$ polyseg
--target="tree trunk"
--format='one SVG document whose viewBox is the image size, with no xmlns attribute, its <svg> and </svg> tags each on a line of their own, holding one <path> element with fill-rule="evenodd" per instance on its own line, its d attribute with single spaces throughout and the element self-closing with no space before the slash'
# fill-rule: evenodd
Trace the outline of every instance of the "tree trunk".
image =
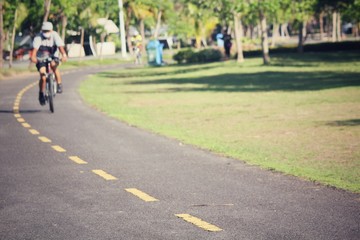
<svg viewBox="0 0 360 240">
<path fill-rule="evenodd" d="M 126 40 L 128 48 L 130 55 L 133 55 L 133 50 L 131 46 L 131 38 L 130 29 L 130 25 L 129 21 L 125 21 L 125 28 L 127 33 L 126 36 Z M 129 11 L 128 14 L 130 14 Z"/>
<path fill-rule="evenodd" d="M 65 44 L 66 31 L 67 21 L 67 16 L 64 14 L 63 13 L 62 20 L 62 38 Z"/>
<path fill-rule="evenodd" d="M 353 26 L 352 30 L 353 36 L 357 39 L 359 35 L 359 26 L 360 24 L 358 23 L 354 23 Z"/>
<path fill-rule="evenodd" d="M 278 39 L 279 33 L 279 25 L 278 23 L 274 23 L 273 28 L 272 38 L 271 47 L 275 47 L 277 39 Z"/>
<path fill-rule="evenodd" d="M 337 14 L 337 35 L 336 33 L 337 37 L 337 41 L 341 41 L 342 39 L 342 35 L 341 20 L 341 15 L 339 11 Z"/>
<path fill-rule="evenodd" d="M 263 11 L 261 9 L 259 13 L 260 17 L 260 21 L 261 35 L 262 48 L 263 56 L 263 62 L 265 65 L 270 63 L 269 49 L 268 42 L 267 26 L 266 17 Z"/>
<path fill-rule="evenodd" d="M 261 38 L 262 34 L 261 36 L 262 32 L 261 27 L 261 24 L 258 24 L 256 27 L 256 31 L 257 35 L 256 38 Z"/>
<path fill-rule="evenodd" d="M 337 14 L 336 9 L 334 12 L 333 10 L 332 19 L 332 42 L 336 42 L 336 36 L 337 32 L 336 30 L 337 26 L 336 22 L 337 24 Z"/>
<path fill-rule="evenodd" d="M 299 27 L 299 31 L 298 44 L 298 51 L 299 53 L 303 53 L 304 52 L 303 48 L 305 40 L 306 40 L 306 23 L 307 25 L 306 21 L 305 21 L 301 23 Z"/>
<path fill-rule="evenodd" d="M 128 48 L 130 55 L 131 55 L 135 54 L 133 52 L 133 48 L 129 46 L 131 46 L 131 38 L 130 34 L 128 34 L 126 39 L 128 47 Z"/>
<path fill-rule="evenodd" d="M 43 21 L 44 22 L 48 21 L 48 19 L 50 12 L 51 0 L 45 0 L 44 3 L 44 8 L 45 12 L 44 16 Z"/>
<path fill-rule="evenodd" d="M 197 49 L 200 49 L 202 45 L 201 42 L 202 37 L 200 36 L 195 36 L 196 46 Z"/>
<path fill-rule="evenodd" d="M 89 36 L 91 37 L 91 41 L 93 46 L 94 53 L 92 54 L 95 56 L 99 54 L 97 50 L 97 46 L 96 37 L 93 37 L 93 35 Z"/>
<path fill-rule="evenodd" d="M 4 2 L 0 1 L 0 69 L 4 68 L 3 67 L 3 40 L 4 38 L 3 33 L 4 35 L 3 26 L 3 3 Z"/>
<path fill-rule="evenodd" d="M 80 47 L 79 54 L 80 59 L 82 59 L 82 51 L 84 44 L 84 29 L 85 28 L 81 27 L 80 43 Z"/>
<path fill-rule="evenodd" d="M 288 39 L 290 38 L 290 35 L 288 31 L 288 25 L 290 24 L 286 23 L 281 25 L 281 29 L 283 34 L 283 38 L 284 37 Z"/>
<path fill-rule="evenodd" d="M 142 38 L 142 52 L 144 55 L 146 50 L 145 47 L 145 30 L 144 19 L 141 19 L 140 22 L 140 30 Z"/>
<path fill-rule="evenodd" d="M 324 20 L 323 22 L 324 18 L 323 20 L 324 16 L 324 12 L 321 12 L 319 17 L 320 31 L 320 40 L 323 40 L 324 38 Z"/>
<path fill-rule="evenodd" d="M 12 68 L 13 59 L 13 55 L 15 40 L 16 29 L 17 13 L 17 9 L 15 9 L 14 19 L 13 26 L 11 41 L 11 46 L 9 56 L 9 68 Z"/>
<path fill-rule="evenodd" d="M 285 37 L 284 24 L 280 24 L 280 37 L 283 38 Z"/>
<path fill-rule="evenodd" d="M 161 23 L 162 11 L 160 10 L 157 16 L 157 22 L 154 34 L 154 38 L 156 38 L 157 40 L 159 32 L 160 31 Z"/>
<path fill-rule="evenodd" d="M 237 51 L 237 62 L 240 63 L 244 62 L 243 50 L 241 41 L 243 32 L 243 28 L 240 16 L 241 15 L 235 12 L 233 13 L 234 17 L 234 24 L 235 36 Z"/>
<path fill-rule="evenodd" d="M 331 15 L 329 14 L 327 14 L 325 27 L 326 37 L 327 35 L 327 40 L 330 41 L 331 37 L 331 23 L 330 25 L 331 19 Z"/>
</svg>

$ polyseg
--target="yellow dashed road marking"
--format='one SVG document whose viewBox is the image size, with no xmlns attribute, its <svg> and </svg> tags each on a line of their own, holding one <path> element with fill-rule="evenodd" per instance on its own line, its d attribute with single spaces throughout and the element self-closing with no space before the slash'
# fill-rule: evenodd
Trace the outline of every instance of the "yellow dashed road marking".
<svg viewBox="0 0 360 240">
<path fill-rule="evenodd" d="M 37 130 L 33 129 L 29 129 L 29 132 L 34 135 L 39 135 L 40 134 Z"/>
<path fill-rule="evenodd" d="M 57 145 L 52 146 L 53 149 L 59 152 L 66 152 L 66 150 L 61 147 Z"/>
<path fill-rule="evenodd" d="M 102 170 L 93 170 L 91 171 L 105 179 L 106 180 L 117 180 L 117 178 L 109 174 Z"/>
<path fill-rule="evenodd" d="M 83 160 L 76 156 L 71 156 L 68 158 L 78 164 L 87 164 L 87 162 Z"/>
<path fill-rule="evenodd" d="M 27 123 L 22 123 L 22 126 L 25 128 L 30 128 L 31 126 Z"/>
<path fill-rule="evenodd" d="M 207 231 L 214 232 L 222 231 L 222 229 L 216 226 L 206 222 L 196 217 L 192 216 L 189 214 L 176 214 L 174 215 L 188 222 L 194 224 L 194 225 Z"/>
<path fill-rule="evenodd" d="M 39 136 L 41 137 L 38 137 L 40 141 L 45 142 L 43 143 L 47 143 L 51 142 L 51 140 L 43 136 Z"/>
<path fill-rule="evenodd" d="M 21 115 L 19 114 L 14 114 L 14 117 L 17 118 L 21 118 Z"/>
<path fill-rule="evenodd" d="M 26 121 L 22 118 L 17 118 L 17 121 L 21 123 Z"/>
<path fill-rule="evenodd" d="M 131 193 L 141 199 L 147 202 L 159 201 L 159 200 L 139 190 L 135 188 L 129 188 L 125 189 L 127 192 Z"/>
</svg>

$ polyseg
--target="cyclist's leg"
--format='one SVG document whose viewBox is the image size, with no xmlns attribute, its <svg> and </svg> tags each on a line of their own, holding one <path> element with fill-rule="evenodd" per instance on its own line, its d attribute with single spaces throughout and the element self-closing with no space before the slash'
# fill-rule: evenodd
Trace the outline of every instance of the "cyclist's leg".
<svg viewBox="0 0 360 240">
<path fill-rule="evenodd" d="M 52 69 L 55 75 L 55 77 L 57 84 L 57 93 L 62 93 L 62 80 L 60 72 L 58 67 L 59 63 L 56 61 L 52 61 L 51 66 Z"/>
<path fill-rule="evenodd" d="M 56 81 L 59 84 L 63 83 L 62 82 L 60 71 L 59 72 L 58 65 L 59 65 L 58 62 L 54 61 L 51 62 L 51 67 L 55 75 Z"/>
<path fill-rule="evenodd" d="M 45 92 L 46 82 L 46 67 L 44 66 L 42 66 L 38 68 L 40 76 L 39 87 L 39 92 Z"/>
<path fill-rule="evenodd" d="M 44 66 L 39 66 L 40 79 L 39 84 L 39 101 L 41 105 L 45 105 L 45 95 L 46 81 L 46 67 Z"/>
</svg>

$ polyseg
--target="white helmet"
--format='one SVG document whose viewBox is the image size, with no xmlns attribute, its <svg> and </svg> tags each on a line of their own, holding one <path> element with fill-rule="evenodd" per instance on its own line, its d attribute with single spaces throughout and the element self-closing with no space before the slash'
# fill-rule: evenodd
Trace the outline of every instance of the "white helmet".
<svg viewBox="0 0 360 240">
<path fill-rule="evenodd" d="M 53 30 L 53 24 L 50 22 L 43 22 L 41 30 L 44 31 L 49 31 Z"/>
</svg>

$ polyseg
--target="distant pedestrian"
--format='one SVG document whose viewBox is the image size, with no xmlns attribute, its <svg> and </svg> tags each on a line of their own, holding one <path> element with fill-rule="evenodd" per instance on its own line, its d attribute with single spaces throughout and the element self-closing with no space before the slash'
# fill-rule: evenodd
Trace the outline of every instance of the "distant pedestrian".
<svg viewBox="0 0 360 240">
<path fill-rule="evenodd" d="M 224 44 L 225 52 L 225 56 L 228 58 L 230 58 L 231 46 L 232 48 L 231 36 L 227 34 L 226 34 L 224 38 Z"/>
<path fill-rule="evenodd" d="M 224 37 L 222 33 L 220 32 L 216 35 L 217 46 L 220 50 L 221 49 L 224 47 L 224 41 L 223 37 Z"/>
</svg>

